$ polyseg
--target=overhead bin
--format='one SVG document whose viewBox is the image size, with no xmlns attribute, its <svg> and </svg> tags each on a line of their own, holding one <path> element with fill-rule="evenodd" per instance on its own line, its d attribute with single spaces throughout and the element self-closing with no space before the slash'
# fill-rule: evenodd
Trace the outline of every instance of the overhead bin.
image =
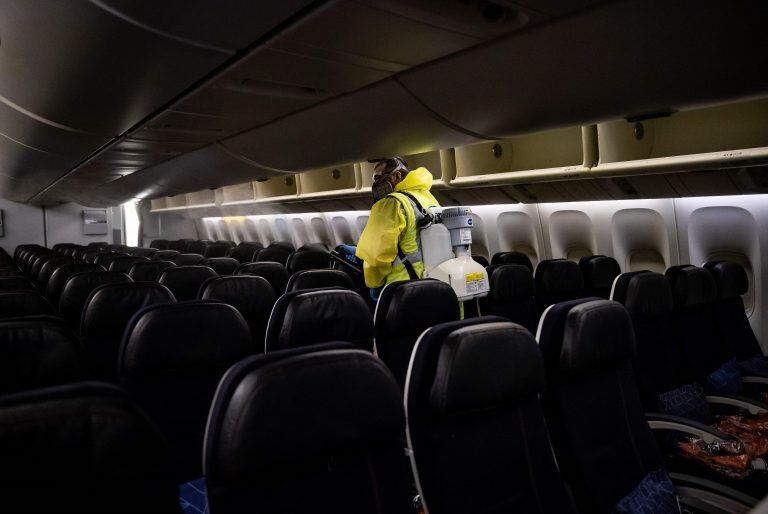
<svg viewBox="0 0 768 514">
<path fill-rule="evenodd" d="M 455 175 L 455 160 L 453 147 L 436 151 L 405 155 L 401 155 L 407 163 L 410 169 L 415 169 L 419 167 L 424 167 L 429 170 L 433 177 L 433 189 L 440 189 L 449 184 Z M 375 164 L 365 161 L 360 163 L 361 185 L 360 192 L 366 194 L 370 194 L 374 165 Z M 376 157 L 391 157 L 391 155 L 381 155 Z"/>
<path fill-rule="evenodd" d="M 221 205 L 235 205 L 243 203 L 252 203 L 255 199 L 255 191 L 253 182 L 247 182 L 245 183 L 222 187 L 216 191 L 218 200 Z"/>
<path fill-rule="evenodd" d="M 297 174 L 300 199 L 313 198 L 324 198 L 356 193 L 359 188 L 360 172 L 357 164 L 348 164 L 350 165 L 330 167 L 316 170 L 307 171 Z"/>
<path fill-rule="evenodd" d="M 212 207 L 216 205 L 215 190 L 205 190 L 186 194 L 187 206 L 192 207 L 200 208 L 203 207 Z"/>
<path fill-rule="evenodd" d="M 254 182 L 255 202 L 277 202 L 297 199 L 298 191 L 298 182 L 295 175 L 283 175 L 285 176 L 273 177 L 263 181 L 258 181 Z"/>
</svg>

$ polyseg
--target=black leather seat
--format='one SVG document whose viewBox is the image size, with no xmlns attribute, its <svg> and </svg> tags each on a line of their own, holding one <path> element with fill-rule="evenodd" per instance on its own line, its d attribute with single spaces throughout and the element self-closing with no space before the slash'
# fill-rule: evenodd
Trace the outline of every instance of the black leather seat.
<svg viewBox="0 0 768 514">
<path fill-rule="evenodd" d="M 75 327 L 79 330 L 81 318 L 90 294 L 98 287 L 105 284 L 133 282 L 126 274 L 118 272 L 104 271 L 96 271 L 94 272 L 82 272 L 72 275 L 68 280 L 62 291 L 59 301 L 59 311 L 62 317 Z"/>
<path fill-rule="evenodd" d="M 353 290 L 354 286 L 353 282 L 349 275 L 339 270 L 323 269 L 308 270 L 300 271 L 291 275 L 288 281 L 285 292 L 290 292 L 305 289 L 327 288 L 332 287 L 339 287 Z"/>
<path fill-rule="evenodd" d="M 219 275 L 233 275 L 236 271 L 240 264 L 237 260 L 229 257 L 225 257 L 214 257 L 205 259 L 202 264 L 211 268 Z"/>
<path fill-rule="evenodd" d="M 383 363 L 368 353 L 357 349 L 336 349 L 339 345 L 320 345 L 249 358 L 232 368 L 221 382 L 212 406 L 205 443 L 205 475 L 211 512 L 222 514 L 243 512 L 244 506 L 250 511 L 262 514 L 295 514 L 316 513 L 359 514 L 368 513 L 413 514 L 409 469 L 403 451 L 404 418 L 399 389 Z"/>
<path fill-rule="evenodd" d="M 490 264 L 490 263 L 486 257 L 482 255 L 476 254 L 472 254 L 472 259 L 476 262 L 487 268 Z"/>
<path fill-rule="evenodd" d="M 610 296 L 612 286 L 615 278 L 621 274 L 621 270 L 619 264 L 614 258 L 601 255 L 583 256 L 579 261 L 579 267 L 582 273 L 585 288 L 584 293 L 585 296 L 593 296 L 608 299 Z"/>
<path fill-rule="evenodd" d="M 3 510 L 9 512 L 58 512 L 77 513 L 134 512 L 180 513 L 177 490 L 169 472 L 165 442 L 157 429 L 120 389 L 100 383 L 79 383 L 9 395 L 0 399 L 0 491 L 3 499 Z"/>
<path fill-rule="evenodd" d="M 635 383 L 631 363 L 634 356 L 634 336 L 630 316 L 620 303 L 599 299 L 586 299 L 556 304 L 543 315 L 539 332 L 539 345 L 544 358 L 547 387 L 541 397 L 553 445 L 563 477 L 570 486 L 579 511 L 598 514 L 613 512 L 617 502 L 633 491 L 647 474 L 664 468 L 664 462 L 644 415 Z"/>
<path fill-rule="evenodd" d="M 130 255 L 137 257 L 143 257 L 148 259 L 152 257 L 156 252 L 157 254 L 158 249 L 154 248 L 137 247 L 130 250 Z"/>
<path fill-rule="evenodd" d="M 576 513 L 575 506 L 558 470 L 538 396 L 545 388 L 542 358 L 534 338 L 527 330 L 500 317 L 483 317 L 436 325 L 423 334 L 413 354 L 405 401 L 408 424 L 408 440 L 422 500 L 432 514 L 463 514 L 473 512 L 525 512 Z"/>
<path fill-rule="evenodd" d="M 0 318 L 12 318 L 41 315 L 55 315 L 55 310 L 48 300 L 39 293 L 34 291 L 15 291 L 11 292 L 0 292 Z"/>
<path fill-rule="evenodd" d="M 278 296 L 285 292 L 289 277 L 288 273 L 284 265 L 276 262 L 255 262 L 253 263 L 247 263 L 242 265 L 237 269 L 236 274 L 241 275 L 255 275 L 266 279 L 270 284 Z"/>
<path fill-rule="evenodd" d="M 26 319 L 0 320 L 0 395 L 79 381 L 87 378 L 81 345 L 73 331 L 64 321 L 51 316 Z"/>
<path fill-rule="evenodd" d="M 46 295 L 53 305 L 57 307 L 61 293 L 70 277 L 78 273 L 84 272 L 105 271 L 103 267 L 97 265 L 85 263 L 77 263 L 62 266 L 56 269 L 51 276 L 46 287 Z"/>
<path fill-rule="evenodd" d="M 534 333 L 537 328 L 540 312 L 535 300 L 535 288 L 533 275 L 529 269 L 524 266 L 515 264 L 503 264 L 501 265 L 493 265 L 489 271 L 490 291 L 486 297 L 479 299 L 480 311 L 483 315 L 493 315 L 502 316 Z"/>
<path fill-rule="evenodd" d="M 674 325 L 684 360 L 694 379 L 703 383 L 707 377 L 734 356 L 725 342 L 720 340 L 715 321 L 714 304 L 717 294 L 717 286 L 711 274 L 703 268 L 682 265 L 668 269 L 665 275 L 671 284 L 674 306 Z"/>
<path fill-rule="evenodd" d="M 300 271 L 315 269 L 326 269 L 330 268 L 330 255 L 328 251 L 310 250 L 302 250 L 291 253 L 288 259 L 286 265 L 287 270 L 290 275 Z"/>
<path fill-rule="evenodd" d="M 100 380 L 115 382 L 117 378 L 117 363 L 122 336 L 130 320 L 137 312 L 150 305 L 165 304 L 176 302 L 174 296 L 165 286 L 152 282 L 128 282 L 102 285 L 93 290 L 87 301 L 80 324 L 80 332 L 87 356 L 90 369 L 94 376 Z"/>
<path fill-rule="evenodd" d="M 218 300 L 233 306 L 240 312 L 248 324 L 252 339 L 254 351 L 263 352 L 266 328 L 277 297 L 269 283 L 262 277 L 242 275 L 234 276 L 220 276 L 207 279 L 200 289 L 200 298 Z"/>
<path fill-rule="evenodd" d="M 159 275 L 158 282 L 168 288 L 173 294 L 178 301 L 183 301 L 196 299 L 202 285 L 208 278 L 217 276 L 216 272 L 212 269 L 206 266 L 178 266 L 165 269 Z"/>
<path fill-rule="evenodd" d="M 276 302 L 268 323 L 265 339 L 265 350 L 268 352 L 335 341 L 348 342 L 369 351 L 373 351 L 373 320 L 368 306 L 360 295 L 352 291 L 341 289 L 313 289 L 296 291 L 282 295 Z"/>
<path fill-rule="evenodd" d="M 204 259 L 201 254 L 193 253 L 181 253 L 170 258 L 169 260 L 173 262 L 178 266 L 186 266 L 199 265 L 203 263 Z"/>
<path fill-rule="evenodd" d="M 293 247 L 288 245 L 287 243 L 272 243 L 257 254 L 254 259 L 257 262 L 276 262 L 285 266 L 289 257 L 294 251 Z"/>
<path fill-rule="evenodd" d="M 147 258 L 143 257 L 125 256 L 121 256 L 112 260 L 109 266 L 109 271 L 115 271 L 122 272 L 128 274 L 134 264 L 142 262 L 150 262 Z"/>
<path fill-rule="evenodd" d="M 507 251 L 494 254 L 489 265 L 504 264 L 514 264 L 521 265 L 529 269 L 532 274 L 534 270 L 533 265 L 529 257 L 525 254 L 521 252 L 511 251 Z"/>
<path fill-rule="evenodd" d="M 204 254 L 207 247 L 211 242 L 207 240 L 203 241 L 191 241 L 187 243 L 181 253 L 193 253 L 197 254 L 202 255 Z"/>
<path fill-rule="evenodd" d="M 5 276 L 0 278 L 0 292 L 19 291 L 36 291 L 35 286 L 26 278 L 18 276 Z"/>
<path fill-rule="evenodd" d="M 205 300 L 150 306 L 134 316 L 126 329 L 121 347 L 118 368 L 120 382 L 137 402 L 157 424 L 168 440 L 178 482 L 182 483 L 202 476 L 201 451 L 208 412 L 219 380 L 228 368 L 246 356 L 253 353 L 253 346 L 247 324 L 240 313 L 231 305 Z"/>
<path fill-rule="evenodd" d="M 151 260 L 162 261 L 169 261 L 180 254 L 180 252 L 175 250 L 159 250 L 153 254 L 150 258 Z"/>
<path fill-rule="evenodd" d="M 583 278 L 578 265 L 574 262 L 564 259 L 552 259 L 539 262 L 534 275 L 536 291 L 536 301 L 540 311 L 553 304 L 582 297 L 584 287 Z"/>
<path fill-rule="evenodd" d="M 55 270 L 64 265 L 75 263 L 74 259 L 64 256 L 58 256 L 47 259 L 41 267 L 37 276 L 37 281 L 41 288 L 44 291 L 51 276 Z"/>
<path fill-rule="evenodd" d="M 242 264 L 244 263 L 253 262 L 255 256 L 263 247 L 260 243 L 250 242 L 243 242 L 228 251 L 228 256 L 235 259 Z"/>
<path fill-rule="evenodd" d="M 164 239 L 156 239 L 151 241 L 149 247 L 154 249 L 161 250 L 167 250 L 169 245 L 169 241 Z"/>
<path fill-rule="evenodd" d="M 214 258 L 226 257 L 231 247 L 228 243 L 224 242 L 215 242 L 213 243 L 209 243 L 205 248 L 203 254 L 204 257 L 209 259 Z"/>
<path fill-rule="evenodd" d="M 192 239 L 178 239 L 180 240 L 169 241 L 168 250 L 174 250 L 180 253 L 186 253 L 188 245 L 195 241 Z"/>
<path fill-rule="evenodd" d="M 177 267 L 172 261 L 152 260 L 146 262 L 136 262 L 129 270 L 128 274 L 135 282 L 152 281 L 157 281 L 161 273 L 168 268 Z"/>
<path fill-rule="evenodd" d="M 110 252 L 108 253 L 102 253 L 96 256 L 94 260 L 95 264 L 103 266 L 105 269 L 109 270 L 111 263 L 115 260 L 121 257 L 131 257 L 126 254 Z"/>
<path fill-rule="evenodd" d="M 376 350 L 378 355 L 392 371 L 399 386 L 404 388 L 407 371 L 412 351 L 418 339 L 425 330 L 438 324 L 460 319 L 459 302 L 452 288 L 446 283 L 431 279 L 422 279 L 411 281 L 401 281 L 390 283 L 382 290 L 376 307 L 374 319 Z"/>
<path fill-rule="evenodd" d="M 704 268 L 712 274 L 717 287 L 717 292 L 714 313 L 720 339 L 732 348 L 732 352 L 740 362 L 755 357 L 763 357 L 764 353 L 753 331 L 746 313 L 742 295 L 746 294 L 749 288 L 749 281 L 746 273 L 742 267 L 737 263 L 725 261 L 712 261 L 705 264 Z"/>
<path fill-rule="evenodd" d="M 301 246 L 296 250 L 297 252 L 310 251 L 317 251 L 322 252 L 329 253 L 329 248 L 323 243 L 308 243 Z"/>
</svg>

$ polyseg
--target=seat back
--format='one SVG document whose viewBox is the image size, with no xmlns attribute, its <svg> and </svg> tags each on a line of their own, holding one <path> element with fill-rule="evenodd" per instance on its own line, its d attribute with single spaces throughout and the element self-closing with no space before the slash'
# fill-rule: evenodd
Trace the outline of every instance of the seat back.
<svg viewBox="0 0 768 514">
<path fill-rule="evenodd" d="M 273 243 L 266 248 L 260 251 L 255 257 L 255 261 L 260 262 L 276 262 L 285 266 L 290 255 L 294 251 L 292 246 L 288 246 L 287 244 Z"/>
<path fill-rule="evenodd" d="M 151 260 L 146 262 L 137 262 L 132 265 L 128 273 L 128 274 L 135 282 L 153 281 L 157 281 L 161 273 L 165 270 L 176 266 L 177 265 L 170 261 L 155 260 Z"/>
<path fill-rule="evenodd" d="M 664 467 L 663 460 L 646 420 L 637 390 L 631 364 L 634 353 L 634 337 L 631 320 L 625 308 L 617 302 L 595 298 L 576 300 L 555 304 L 542 315 L 537 340 L 544 359 L 547 386 L 541 398 L 554 449 L 564 478 L 571 487 L 579 512 L 612 513 L 617 502 L 633 491 L 647 474 Z"/>
<path fill-rule="evenodd" d="M 161 250 L 167 250 L 169 245 L 169 241 L 164 239 L 156 239 L 151 241 L 149 247 L 154 249 Z"/>
<path fill-rule="evenodd" d="M 148 259 L 152 257 L 158 250 L 154 248 L 137 247 L 132 249 L 129 253 L 135 257 L 144 257 Z"/>
<path fill-rule="evenodd" d="M 0 395 L 79 381 L 86 377 L 82 348 L 72 329 L 62 320 L 52 317 L 48 318 L 0 320 Z"/>
<path fill-rule="evenodd" d="M 490 290 L 488 295 L 479 301 L 481 313 L 485 315 L 493 315 L 502 316 L 513 322 L 521 325 L 532 333 L 536 331 L 538 323 L 540 312 L 535 300 L 535 288 L 533 275 L 529 269 L 524 266 L 515 264 L 504 264 L 500 265 L 493 265 L 489 273 Z"/>
<path fill-rule="evenodd" d="M 10 395 L 0 399 L 0 453 L 3 457 L 3 464 L 0 468 L 0 488 L 4 510 L 16 512 L 70 512 L 93 513 L 115 512 L 128 513 L 138 512 L 179 513 L 178 493 L 169 471 L 166 444 L 157 429 L 122 391 L 106 384 L 92 383 L 79 383 Z"/>
<path fill-rule="evenodd" d="M 112 262 L 117 259 L 121 257 L 131 257 L 126 254 L 110 252 L 107 252 L 97 255 L 94 260 L 94 263 L 102 266 L 106 269 L 109 270 Z"/>
<path fill-rule="evenodd" d="M 286 288 L 285 292 L 290 292 L 305 289 L 327 288 L 332 287 L 339 287 L 353 290 L 354 286 L 353 282 L 349 275 L 339 270 L 323 269 L 311 269 L 297 272 L 290 276 Z"/>
<path fill-rule="evenodd" d="M 48 300 L 39 293 L 34 291 L 14 291 L 0 293 L 0 318 L 14 318 L 41 315 L 55 315 L 55 310 Z"/>
<path fill-rule="evenodd" d="M 621 272 L 620 266 L 614 258 L 602 255 L 584 256 L 579 261 L 579 267 L 581 270 L 584 282 L 584 296 L 593 296 L 608 299 L 610 296 L 612 286 L 615 279 Z"/>
<path fill-rule="evenodd" d="M 265 350 L 268 352 L 335 341 L 349 342 L 369 351 L 373 351 L 373 320 L 369 308 L 361 296 L 353 291 L 341 289 L 312 289 L 290 292 L 279 297 L 271 314 L 267 327 L 265 339 Z"/>
<path fill-rule="evenodd" d="M 487 258 L 483 255 L 477 254 L 472 254 L 472 259 L 476 262 L 487 268 L 490 264 L 490 263 Z"/>
<path fill-rule="evenodd" d="M 213 242 L 215 243 L 210 243 L 205 247 L 203 255 L 206 258 L 213 258 L 226 257 L 231 247 L 228 243 L 222 242 Z"/>
<path fill-rule="evenodd" d="M 742 295 L 746 294 L 749 288 L 749 279 L 744 269 L 738 263 L 725 261 L 709 261 L 703 267 L 713 275 L 717 288 L 715 315 L 719 337 L 730 346 L 734 355 L 741 361 L 757 356 L 763 356 L 763 351 L 753 331 L 746 313 Z"/>
<path fill-rule="evenodd" d="M 694 379 L 703 382 L 707 376 L 718 369 L 721 365 L 734 356 L 725 342 L 720 341 L 713 307 L 717 294 L 717 287 L 711 274 L 704 269 L 688 265 L 671 268 L 664 274 L 670 282 L 673 297 L 674 309 L 673 321 L 683 358 L 687 368 Z"/>
<path fill-rule="evenodd" d="M 189 241 L 185 246 L 183 250 L 180 250 L 184 253 L 191 253 L 204 255 L 206 247 L 211 243 L 208 241 Z"/>
<path fill-rule="evenodd" d="M 511 251 L 506 251 L 504 252 L 499 252 L 493 255 L 490 263 L 491 265 L 500 264 L 513 264 L 525 266 L 532 274 L 534 270 L 533 265 L 529 257 L 525 254 L 521 252 Z"/>
<path fill-rule="evenodd" d="M 172 257 L 169 259 L 173 262 L 178 266 L 185 266 L 200 265 L 205 260 L 201 254 L 193 253 L 182 253 Z"/>
<path fill-rule="evenodd" d="M 126 329 L 120 351 L 118 373 L 121 384 L 157 424 L 169 442 L 177 478 L 179 483 L 202 477 L 201 450 L 207 416 L 216 387 L 225 371 L 232 365 L 254 352 L 247 324 L 240 313 L 232 306 L 218 302 L 198 300 L 171 304 L 149 306 L 135 315 Z"/>
<path fill-rule="evenodd" d="M 307 249 L 294 252 L 289 256 L 286 265 L 287 270 L 290 275 L 300 271 L 315 269 L 326 269 L 330 268 L 330 253 L 326 251 Z"/>
<path fill-rule="evenodd" d="M 412 351 L 420 335 L 429 328 L 438 324 L 460 319 L 459 302 L 453 289 L 446 283 L 431 279 L 412 280 L 389 283 L 381 292 L 374 316 L 375 338 L 377 353 L 393 373 L 399 386 L 403 388 Z"/>
<path fill-rule="evenodd" d="M 93 290 L 87 301 L 80 324 L 80 332 L 87 355 L 91 371 L 97 379 L 113 382 L 117 380 L 117 364 L 120 345 L 124 331 L 130 320 L 137 312 L 150 305 L 174 303 L 175 299 L 173 295 L 165 286 L 152 282 L 128 282 L 102 285 Z"/>
<path fill-rule="evenodd" d="M 127 256 L 120 256 L 114 259 L 113 259 L 109 266 L 109 271 L 116 271 L 125 273 L 129 273 L 133 265 L 137 263 L 144 262 L 150 262 L 147 258 L 143 257 Z"/>
<path fill-rule="evenodd" d="M 78 273 L 84 272 L 105 271 L 103 267 L 97 265 L 85 263 L 78 263 L 65 265 L 58 268 L 53 272 L 48 282 L 46 289 L 46 296 L 54 306 L 58 305 L 61 293 L 70 277 Z"/>
<path fill-rule="evenodd" d="M 172 250 L 160 250 L 154 253 L 150 258 L 151 260 L 164 261 L 169 261 L 176 256 L 181 254 L 176 250 Z"/>
<path fill-rule="evenodd" d="M 59 311 L 62 317 L 79 330 L 81 318 L 90 294 L 98 287 L 105 284 L 133 282 L 125 273 L 106 271 L 92 271 L 90 272 L 82 272 L 72 275 L 67 281 L 62 291 L 59 301 Z"/>
<path fill-rule="evenodd" d="M 18 276 L 4 276 L 0 278 L 0 292 L 23 291 L 36 291 L 35 286 L 26 278 Z"/>
<path fill-rule="evenodd" d="M 536 294 L 536 300 L 539 308 L 542 312 L 548 305 L 582 297 L 584 287 L 583 278 L 577 263 L 565 259 L 552 259 L 539 262 L 534 275 Z"/>
<path fill-rule="evenodd" d="M 633 364 L 642 403 L 645 410 L 651 412 L 659 412 L 657 400 L 658 395 L 673 390 L 694 380 L 687 374 L 672 322 L 673 304 L 671 288 L 664 275 L 647 271 L 637 271 L 621 274 L 616 280 L 611 299 L 624 305 L 630 316 L 635 337 L 636 352 Z"/>
<path fill-rule="evenodd" d="M 241 264 L 251 262 L 254 260 L 256 253 L 260 251 L 263 247 L 260 243 L 251 243 L 243 242 L 228 251 L 228 256 L 235 259 Z"/>
<path fill-rule="evenodd" d="M 220 275 L 233 275 L 236 271 L 240 264 L 237 260 L 229 257 L 213 257 L 211 258 L 207 258 L 203 261 L 203 265 L 210 267 Z"/>
<path fill-rule="evenodd" d="M 429 511 L 448 514 L 474 512 L 496 512 L 493 507 L 503 505 L 505 512 L 551 512 L 576 513 L 575 508 L 557 468 L 538 396 L 545 387 L 542 358 L 533 336 L 524 328 L 498 317 L 483 317 L 441 324 L 430 328 L 421 336 L 412 356 L 405 400 L 408 424 L 408 440 L 421 498 Z"/>
<path fill-rule="evenodd" d="M 208 278 L 217 276 L 216 272 L 212 269 L 206 266 L 177 266 L 167 268 L 160 273 L 158 280 L 159 283 L 167 287 L 178 301 L 193 300 L 197 298 L 201 286 Z"/>
<path fill-rule="evenodd" d="M 266 327 L 277 297 L 269 283 L 262 277 L 243 275 L 221 276 L 209 278 L 202 286 L 200 290 L 200 298 L 216 300 L 229 304 L 236 308 L 247 322 L 251 335 L 254 351 L 264 352 L 264 342 Z"/>
<path fill-rule="evenodd" d="M 289 279 L 288 273 L 284 265 L 276 262 L 254 262 L 243 264 L 237 269 L 236 274 L 241 275 L 253 275 L 261 277 L 267 280 L 273 288 L 275 292 L 278 296 L 284 293 Z"/>
<path fill-rule="evenodd" d="M 174 250 L 180 253 L 186 252 L 189 244 L 195 240 L 189 239 L 178 239 L 180 240 L 169 241 L 168 248 L 170 250 Z"/>
<path fill-rule="evenodd" d="M 226 513 L 242 512 L 243 505 L 262 514 L 295 514 L 313 512 L 345 514 L 375 513 L 412 514 L 409 472 L 403 454 L 404 417 L 399 389 L 383 363 L 368 353 L 357 349 L 334 349 L 337 345 L 321 345 L 267 354 L 247 359 L 230 370 L 221 382 L 212 406 L 205 443 L 205 478 L 211 512 Z M 234 427 L 230 422 L 231 418 L 239 421 Z"/>
<path fill-rule="evenodd" d="M 74 259 L 66 256 L 56 256 L 47 259 L 41 267 L 37 276 L 37 281 L 40 285 L 42 290 L 44 290 L 51 276 L 55 270 L 64 265 L 75 263 Z"/>
</svg>

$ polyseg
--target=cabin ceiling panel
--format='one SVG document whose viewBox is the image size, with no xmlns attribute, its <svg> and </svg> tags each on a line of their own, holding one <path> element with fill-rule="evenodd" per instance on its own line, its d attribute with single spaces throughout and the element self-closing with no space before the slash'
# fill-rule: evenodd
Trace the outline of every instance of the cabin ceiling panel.
<svg viewBox="0 0 768 514">
<path fill-rule="evenodd" d="M 768 93 L 768 53 L 754 50 L 768 47 L 768 35 L 763 26 L 768 13 L 768 3 L 755 1 L 729 3 L 726 12 L 721 1 L 652 2 L 633 0 L 611 3 L 522 32 L 501 38 L 491 43 L 401 74 L 400 81 L 426 105 L 449 121 L 470 130 L 500 138 L 551 127 L 664 111 L 742 97 Z"/>
</svg>

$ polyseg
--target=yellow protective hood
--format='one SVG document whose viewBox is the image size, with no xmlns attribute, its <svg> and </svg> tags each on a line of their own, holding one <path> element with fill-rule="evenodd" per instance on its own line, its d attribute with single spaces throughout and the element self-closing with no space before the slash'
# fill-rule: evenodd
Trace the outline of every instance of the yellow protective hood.
<svg viewBox="0 0 768 514">
<path fill-rule="evenodd" d="M 425 167 L 419 167 L 409 172 L 404 179 L 395 186 L 395 192 L 412 190 L 421 191 L 430 191 L 433 181 L 432 175 Z"/>
</svg>

